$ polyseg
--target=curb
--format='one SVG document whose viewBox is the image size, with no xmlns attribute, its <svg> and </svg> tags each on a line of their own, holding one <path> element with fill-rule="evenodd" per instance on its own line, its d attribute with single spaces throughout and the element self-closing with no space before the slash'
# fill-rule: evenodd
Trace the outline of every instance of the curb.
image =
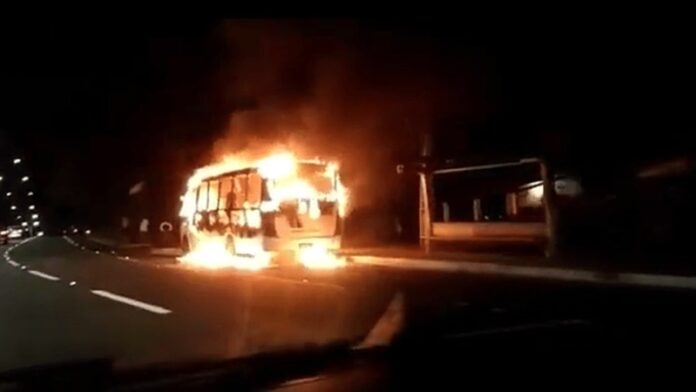
<svg viewBox="0 0 696 392">
<path fill-rule="evenodd" d="M 696 276 L 685 276 L 639 273 L 625 272 L 609 272 L 593 270 L 561 268 L 512 265 L 482 262 L 450 261 L 431 259 L 417 259 L 386 257 L 362 256 L 351 256 L 352 261 L 357 264 L 403 269 L 457 273 L 468 273 L 490 275 L 498 275 L 531 278 L 535 278 L 597 284 L 622 285 L 645 287 L 654 287 L 674 289 L 696 290 Z"/>
</svg>

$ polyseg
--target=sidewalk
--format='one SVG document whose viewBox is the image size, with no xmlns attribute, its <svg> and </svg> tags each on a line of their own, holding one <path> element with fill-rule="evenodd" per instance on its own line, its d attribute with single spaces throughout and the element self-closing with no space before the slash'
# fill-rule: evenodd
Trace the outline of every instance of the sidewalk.
<svg viewBox="0 0 696 392">
<path fill-rule="evenodd" d="M 129 243 L 124 240 L 102 236 L 94 234 L 89 235 L 71 236 L 72 239 L 84 246 L 92 250 L 115 251 L 120 254 L 132 256 L 140 256 L 149 255 L 151 246 L 150 244 L 140 243 Z"/>
<path fill-rule="evenodd" d="M 696 276 L 696 260 L 691 261 L 691 257 L 671 258 L 665 255 L 641 258 L 628 255 L 621 257 L 578 255 L 554 258 L 548 258 L 539 254 L 512 252 L 495 252 L 436 250 L 427 253 L 416 245 L 393 245 L 395 246 L 372 247 L 359 247 L 341 250 L 341 254 L 347 256 L 370 256 L 391 259 L 410 259 L 457 262 L 493 263 L 497 264 L 561 268 L 586 269 L 601 271 L 607 274 L 614 274 L 624 272 L 630 272 L 654 274 L 664 274 L 684 276 Z"/>
<path fill-rule="evenodd" d="M 595 259 L 549 259 L 542 256 L 526 255 L 517 256 L 509 254 L 439 251 L 427 253 L 416 247 L 392 247 L 349 249 L 340 252 L 355 263 L 381 267 L 413 270 L 492 275 L 558 280 L 587 283 L 640 286 L 696 290 L 696 267 L 682 265 L 665 268 L 665 264 L 649 265 L 643 264 L 611 263 L 607 260 Z"/>
<path fill-rule="evenodd" d="M 130 260 L 134 260 L 151 261 L 159 263 L 175 263 L 175 258 L 181 255 L 180 248 L 166 247 L 154 247 L 148 243 L 129 243 L 123 239 L 91 234 L 89 235 L 69 236 L 76 244 L 88 250 L 107 253 Z"/>
</svg>

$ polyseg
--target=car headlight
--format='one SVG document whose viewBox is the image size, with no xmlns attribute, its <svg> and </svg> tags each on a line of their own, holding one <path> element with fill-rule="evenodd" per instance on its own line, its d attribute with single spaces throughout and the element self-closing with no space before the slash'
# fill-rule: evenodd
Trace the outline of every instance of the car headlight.
<svg viewBox="0 0 696 392">
<path fill-rule="evenodd" d="M 0 236 L 4 236 L 8 234 L 8 231 L 7 230 L 3 230 L 1 231 L 0 232 Z"/>
</svg>

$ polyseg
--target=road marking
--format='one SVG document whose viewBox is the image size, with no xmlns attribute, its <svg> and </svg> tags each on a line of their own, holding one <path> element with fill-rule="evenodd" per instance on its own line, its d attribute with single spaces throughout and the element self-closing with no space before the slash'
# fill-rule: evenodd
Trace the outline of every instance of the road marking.
<svg viewBox="0 0 696 392">
<path fill-rule="evenodd" d="M 696 290 L 696 276 L 683 276 L 650 274 L 628 273 L 624 272 L 614 273 L 591 270 L 513 265 L 500 264 L 487 262 L 478 262 L 426 259 L 366 256 L 350 256 L 354 263 L 359 264 L 405 269 L 459 273 L 467 273 L 500 275 L 568 281 L 607 284 L 617 284 L 648 287 L 659 287 L 675 289 L 687 289 Z"/>
<path fill-rule="evenodd" d="M 38 277 L 42 277 L 41 278 L 53 281 L 57 281 L 61 278 L 48 274 L 35 270 L 28 270 L 28 274 L 29 273 Z"/>
<path fill-rule="evenodd" d="M 315 382 L 326 378 L 326 376 L 312 376 L 310 377 L 302 378 L 294 380 L 284 382 L 279 385 L 280 388 L 295 386 Z"/>
<path fill-rule="evenodd" d="M 65 241 L 74 246 L 77 246 L 77 243 L 71 238 L 65 235 L 63 237 Z"/>
<path fill-rule="evenodd" d="M 20 264 L 12 260 L 9 260 L 8 258 L 7 262 L 14 267 L 19 267 L 20 265 Z"/>
<path fill-rule="evenodd" d="M 143 302 L 127 297 L 119 295 L 103 290 L 90 290 L 94 294 L 115 301 L 127 304 L 153 313 L 160 314 L 167 314 L 171 313 L 171 310 L 155 305 L 150 304 Z"/>
</svg>

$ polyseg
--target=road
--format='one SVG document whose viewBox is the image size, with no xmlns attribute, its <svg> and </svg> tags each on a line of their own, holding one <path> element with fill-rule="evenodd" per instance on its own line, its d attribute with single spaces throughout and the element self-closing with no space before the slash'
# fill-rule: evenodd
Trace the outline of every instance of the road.
<svg viewBox="0 0 696 392">
<path fill-rule="evenodd" d="M 194 270 L 174 265 L 128 260 L 109 254 L 83 250 L 61 237 L 41 237 L 15 246 L 0 248 L 5 257 L 0 263 L 0 370 L 94 358 L 113 358 L 117 366 L 130 367 L 154 363 L 238 357 L 255 353 L 344 341 L 359 345 L 381 319 L 398 313 L 406 327 L 404 337 L 441 336 L 460 339 L 577 325 L 590 326 L 603 344 L 610 342 L 622 349 L 653 347 L 679 341 L 678 349 L 686 352 L 693 347 L 688 339 L 695 326 L 689 314 L 696 298 L 691 290 L 618 286 L 430 271 L 414 271 L 359 265 L 336 271 L 272 270 L 254 273 L 231 270 Z"/>
<path fill-rule="evenodd" d="M 360 281 L 361 290 L 347 290 L 349 283 L 331 276 L 296 275 L 288 277 L 233 271 L 201 271 L 122 260 L 108 254 L 97 254 L 74 247 L 60 237 L 42 237 L 23 244 L 8 252 L 10 259 L 0 263 L 0 339 L 0 369 L 5 369 L 68 360 L 104 357 L 116 358 L 120 364 L 131 365 L 152 362 L 231 357 L 305 344 L 321 344 L 342 339 L 359 339 L 385 308 L 387 290 L 379 289 L 386 296 L 372 295 L 367 287 L 374 283 Z"/>
</svg>

